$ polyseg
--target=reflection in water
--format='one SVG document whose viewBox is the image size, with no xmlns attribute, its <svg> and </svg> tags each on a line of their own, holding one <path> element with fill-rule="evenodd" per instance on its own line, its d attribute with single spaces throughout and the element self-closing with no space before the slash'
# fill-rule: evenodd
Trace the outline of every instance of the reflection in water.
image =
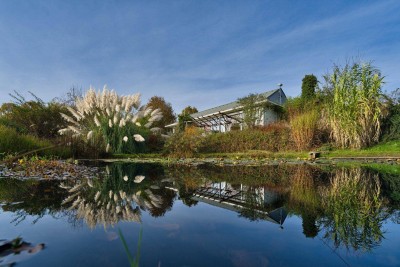
<svg viewBox="0 0 400 267">
<path fill-rule="evenodd" d="M 267 221 L 283 225 L 287 215 L 301 217 L 304 237 L 320 239 L 336 248 L 340 247 L 356 251 L 370 251 L 381 244 L 385 234 L 382 226 L 390 215 L 390 220 L 398 223 L 400 216 L 398 210 L 399 196 L 398 176 L 384 176 L 368 169 L 356 168 L 324 169 L 307 165 L 285 165 L 250 167 L 239 166 L 225 167 L 202 165 L 196 167 L 182 166 L 163 167 L 150 164 L 113 164 L 108 166 L 107 176 L 94 179 L 55 181 L 44 181 L 5 179 L 0 179 L 0 205 L 2 210 L 12 212 L 15 218 L 12 224 L 18 224 L 29 215 L 36 216 L 34 223 L 45 215 L 50 215 L 54 218 L 68 216 L 71 223 L 83 222 L 93 229 L 98 224 L 107 227 L 115 225 L 120 221 L 140 222 L 144 210 L 154 217 L 162 216 L 172 208 L 175 199 L 179 198 L 185 205 L 192 207 L 201 202 L 225 209 L 235 210 L 240 216 L 252 221 Z"/>
<path fill-rule="evenodd" d="M 159 182 L 153 183 L 143 175 L 137 175 L 137 168 L 129 168 L 129 165 L 115 164 L 107 168 L 108 175 L 102 179 L 70 181 L 60 184 L 60 187 L 68 190 L 69 195 L 61 204 L 67 206 L 69 211 L 73 211 L 73 215 L 78 220 L 82 220 L 91 228 L 95 228 L 99 223 L 105 227 L 113 226 L 120 221 L 141 222 L 141 211 L 148 211 L 156 215 L 164 213 L 165 207 L 164 202 L 166 194 L 162 194 L 163 182 Z"/>
<path fill-rule="evenodd" d="M 241 184 L 236 186 L 226 182 L 209 182 L 204 185 L 196 189 L 193 194 L 192 199 L 222 208 L 238 212 L 241 216 L 250 219 L 251 221 L 264 220 L 276 223 L 282 226 L 287 214 L 283 206 L 271 211 L 268 207 L 269 207 L 277 202 L 279 198 L 278 194 L 272 190 L 270 190 L 266 187 L 254 187 Z"/>
<path fill-rule="evenodd" d="M 361 249 L 365 251 L 369 251 L 381 243 L 383 236 L 382 225 L 389 215 L 384 205 L 385 200 L 381 194 L 381 186 L 378 175 L 363 170 L 359 168 L 353 169 L 338 169 L 330 180 L 330 186 L 323 189 L 322 193 L 324 197 L 323 205 L 326 212 L 325 218 L 321 219 L 321 223 L 324 228 L 325 233 L 325 238 L 330 238 L 336 247 L 343 246 L 357 250 Z"/>
<path fill-rule="evenodd" d="M 12 266 L 18 262 L 25 260 L 36 254 L 44 249 L 45 245 L 43 243 L 35 245 L 33 245 L 30 243 L 24 241 L 19 237 L 12 240 L 0 240 L 0 266 Z"/>
</svg>

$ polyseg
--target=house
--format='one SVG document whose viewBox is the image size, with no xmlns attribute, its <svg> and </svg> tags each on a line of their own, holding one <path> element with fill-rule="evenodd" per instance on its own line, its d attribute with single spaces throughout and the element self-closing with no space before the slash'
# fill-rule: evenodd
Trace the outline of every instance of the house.
<svg viewBox="0 0 400 267">
<path fill-rule="evenodd" d="M 235 129 L 243 129 L 245 126 L 243 120 L 244 116 L 243 112 L 243 108 L 237 100 L 229 103 L 192 114 L 191 115 L 192 120 L 191 124 L 202 128 L 207 131 L 211 131 L 226 132 Z M 256 125 L 265 126 L 278 120 L 279 120 L 279 115 L 270 105 L 259 109 L 256 121 Z M 270 104 L 278 106 L 282 106 L 286 102 L 287 98 L 281 87 L 277 89 L 268 91 L 261 94 L 266 100 Z M 172 132 L 175 132 L 178 125 L 178 123 L 175 123 L 165 126 L 168 129 L 172 129 Z"/>
<path fill-rule="evenodd" d="M 243 108 L 237 100 L 233 102 L 229 103 L 199 112 L 191 115 L 194 124 L 207 130 L 212 131 L 226 132 L 235 128 L 244 129 L 243 117 L 244 119 Z M 266 107 L 259 110 L 256 122 L 256 125 L 264 126 L 276 121 L 279 120 L 279 114 L 273 109 Z M 274 105 L 281 106 L 285 103 L 287 99 L 285 94 L 281 88 L 272 90 L 262 93 L 262 94 L 268 102 Z"/>
</svg>

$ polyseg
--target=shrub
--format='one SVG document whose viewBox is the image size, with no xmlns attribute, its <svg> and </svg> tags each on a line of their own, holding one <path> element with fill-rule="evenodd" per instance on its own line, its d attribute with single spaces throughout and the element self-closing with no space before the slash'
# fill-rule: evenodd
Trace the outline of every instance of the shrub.
<svg viewBox="0 0 400 267">
<path fill-rule="evenodd" d="M 224 133 L 214 133 L 206 136 L 205 140 L 201 148 L 201 152 L 212 153 L 223 153 L 238 152 L 250 150 L 260 150 L 277 151 L 291 148 L 290 133 L 290 129 L 285 123 L 275 123 L 264 127 L 258 127 L 254 129 L 246 129 L 242 131 L 232 131 Z"/>
<path fill-rule="evenodd" d="M 318 112 L 314 110 L 297 116 L 293 118 L 290 122 L 291 128 L 291 135 L 293 138 L 295 145 L 298 150 L 303 150 L 311 148 L 316 142 L 316 137 L 318 129 L 317 125 L 319 117 Z"/>
<path fill-rule="evenodd" d="M 54 146 L 53 143 L 47 140 L 42 140 L 34 136 L 28 135 L 20 134 L 14 129 L 10 128 L 0 125 L 0 153 L 4 155 L 17 153 L 20 154 L 35 150 Z M 68 149 L 60 147 L 53 147 L 36 153 L 42 156 L 58 156 L 64 158 L 71 156 L 71 151 Z"/>
<path fill-rule="evenodd" d="M 199 151 L 205 141 L 204 132 L 198 128 L 194 127 L 187 126 L 183 132 L 179 132 L 175 134 L 168 138 L 167 142 L 165 144 L 165 149 L 167 153 L 174 157 L 192 157 L 196 155 Z"/>
</svg>

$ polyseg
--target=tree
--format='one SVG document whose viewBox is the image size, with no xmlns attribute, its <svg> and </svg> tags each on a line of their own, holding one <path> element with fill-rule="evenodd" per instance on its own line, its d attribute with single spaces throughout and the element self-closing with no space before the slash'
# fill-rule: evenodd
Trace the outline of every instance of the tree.
<svg viewBox="0 0 400 267">
<path fill-rule="evenodd" d="M 249 94 L 248 96 L 241 98 L 237 100 L 239 104 L 239 105 L 243 107 L 243 120 L 245 124 L 248 128 L 254 128 L 256 125 L 260 117 L 260 113 L 263 111 L 267 104 L 265 100 L 267 99 L 261 94 Z"/>
<path fill-rule="evenodd" d="M 317 77 L 312 74 L 310 75 L 305 75 L 302 81 L 302 90 L 301 97 L 303 101 L 308 101 L 315 98 L 315 93 L 318 83 Z"/>
<path fill-rule="evenodd" d="M 178 116 L 179 129 L 184 131 L 186 122 L 191 121 L 192 119 L 190 115 L 198 112 L 197 108 L 196 107 L 188 106 L 186 106 Z"/>
<path fill-rule="evenodd" d="M 154 110 L 159 109 L 162 115 L 162 119 L 158 121 L 153 123 L 153 127 L 158 127 L 163 130 L 164 130 L 165 125 L 171 124 L 171 123 L 175 122 L 176 118 L 171 103 L 167 103 L 163 97 L 157 96 L 152 96 L 146 106 L 150 107 Z"/>
</svg>

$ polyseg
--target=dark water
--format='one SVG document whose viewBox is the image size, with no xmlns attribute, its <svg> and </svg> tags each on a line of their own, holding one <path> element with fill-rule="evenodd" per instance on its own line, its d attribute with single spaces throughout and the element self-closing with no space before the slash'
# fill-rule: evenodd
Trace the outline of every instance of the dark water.
<svg viewBox="0 0 400 267">
<path fill-rule="evenodd" d="M 0 241 L 0 266 L 14 263 L 18 266 L 129 266 L 128 249 L 132 261 L 139 261 L 141 266 L 400 266 L 400 176 L 398 167 L 349 168 L 313 167 L 302 165 L 250 167 L 180 166 L 165 168 L 159 165 L 143 164 L 114 164 L 107 167 L 108 175 L 91 180 L 39 181 L 0 178 L 0 239 L 9 241 L 18 238 L 13 247 L 5 241 Z"/>
</svg>

